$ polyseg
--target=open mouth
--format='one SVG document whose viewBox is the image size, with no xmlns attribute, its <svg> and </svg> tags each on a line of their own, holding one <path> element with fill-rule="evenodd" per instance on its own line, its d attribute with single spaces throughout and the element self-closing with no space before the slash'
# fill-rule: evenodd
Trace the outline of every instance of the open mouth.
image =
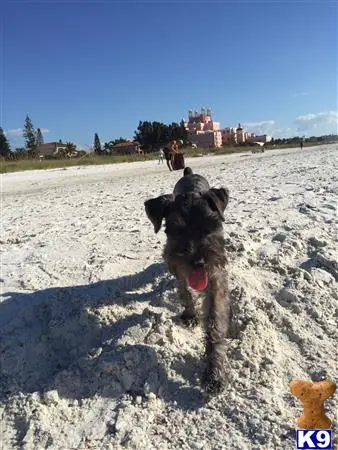
<svg viewBox="0 0 338 450">
<path fill-rule="evenodd" d="M 197 269 L 190 273 L 187 280 L 189 287 L 197 291 L 202 291 L 207 288 L 208 282 L 208 274 L 206 270 L 204 269 Z"/>
</svg>

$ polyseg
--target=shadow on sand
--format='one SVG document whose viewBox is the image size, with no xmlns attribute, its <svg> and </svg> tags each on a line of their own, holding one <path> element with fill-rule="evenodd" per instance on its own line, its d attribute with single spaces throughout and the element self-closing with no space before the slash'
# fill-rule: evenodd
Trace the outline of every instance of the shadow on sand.
<svg viewBox="0 0 338 450">
<path fill-rule="evenodd" d="M 45 392 L 51 389 L 57 389 L 61 397 L 79 399 L 99 395 L 116 399 L 123 394 L 142 395 L 148 390 L 157 393 L 167 402 L 176 402 L 176 407 L 183 409 L 195 409 L 203 405 L 203 397 L 198 387 L 194 385 L 193 376 L 190 370 L 178 370 L 189 378 L 185 384 L 169 379 L 164 366 L 154 348 L 146 344 L 147 333 L 160 319 L 160 315 L 146 307 L 166 307 L 173 312 L 177 312 L 179 307 L 175 300 L 173 280 L 168 277 L 164 264 L 155 263 L 139 273 L 83 286 L 52 288 L 30 293 L 8 292 L 3 294 L 4 299 L 0 305 L 0 399 L 18 393 Z M 128 316 L 128 307 L 136 302 L 148 302 L 140 314 L 131 311 Z M 131 332 L 136 343 L 131 345 L 123 340 Z"/>
</svg>

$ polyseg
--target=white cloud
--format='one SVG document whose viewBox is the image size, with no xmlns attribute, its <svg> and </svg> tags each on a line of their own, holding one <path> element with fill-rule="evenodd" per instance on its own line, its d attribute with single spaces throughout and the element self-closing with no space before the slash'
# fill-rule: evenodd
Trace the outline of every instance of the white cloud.
<svg viewBox="0 0 338 450">
<path fill-rule="evenodd" d="M 274 136 L 272 134 L 280 129 L 276 129 L 276 125 L 274 120 L 264 120 L 266 121 L 251 122 L 243 123 L 243 125 L 244 129 L 249 130 L 247 131 L 253 132 L 257 135 L 263 135 L 265 134 Z"/>
<path fill-rule="evenodd" d="M 301 116 L 297 117 L 294 122 L 295 122 L 297 129 L 298 133 L 303 133 L 308 135 L 313 134 L 318 135 L 333 134 L 337 134 L 338 130 L 338 111 L 328 111 L 324 112 L 320 112 L 315 114 L 311 113 Z"/>
<path fill-rule="evenodd" d="M 5 134 L 11 137 L 23 137 L 23 131 L 25 131 L 21 128 L 16 128 L 14 129 L 10 129 L 5 131 Z M 40 129 L 43 135 L 44 134 L 50 132 L 50 130 L 46 128 L 40 128 Z"/>
<path fill-rule="evenodd" d="M 243 124 L 247 127 L 256 127 L 267 126 L 271 126 L 275 124 L 275 121 L 273 120 L 266 120 L 268 121 L 251 122 L 250 122 Z"/>
<path fill-rule="evenodd" d="M 14 129 L 6 130 L 5 133 L 6 135 L 16 137 L 22 137 L 23 135 L 23 129 L 21 128 L 18 128 Z"/>
<path fill-rule="evenodd" d="M 301 91 L 303 92 L 298 92 L 293 94 L 293 97 L 301 97 L 308 96 L 312 95 L 312 92 L 310 91 Z"/>
<path fill-rule="evenodd" d="M 300 116 L 294 119 L 293 124 L 286 128 L 279 127 L 274 120 L 268 120 L 243 123 L 244 129 L 253 132 L 257 135 L 265 134 L 270 135 L 276 138 L 290 137 L 303 135 L 308 136 L 318 136 L 330 134 L 338 134 L 338 111 L 326 111 L 314 114 L 312 113 Z"/>
</svg>

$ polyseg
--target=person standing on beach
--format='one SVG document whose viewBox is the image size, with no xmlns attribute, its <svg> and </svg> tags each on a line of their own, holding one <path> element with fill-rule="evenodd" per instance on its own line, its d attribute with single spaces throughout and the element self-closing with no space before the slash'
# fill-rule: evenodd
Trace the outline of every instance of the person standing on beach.
<svg viewBox="0 0 338 450">
<path fill-rule="evenodd" d="M 300 148 L 302 151 L 303 147 L 303 139 L 301 139 L 300 142 Z"/>
<path fill-rule="evenodd" d="M 171 144 L 170 150 L 171 150 L 172 155 L 179 153 L 179 147 L 176 140 L 173 140 Z"/>
<path fill-rule="evenodd" d="M 177 170 L 182 169 L 185 167 L 183 152 L 181 151 L 180 151 L 178 143 L 175 139 L 171 143 L 170 147 L 171 153 L 171 165 L 173 170 Z"/>
<path fill-rule="evenodd" d="M 166 160 L 166 163 L 170 171 L 172 171 L 171 160 L 171 153 L 169 148 L 167 147 L 169 146 L 165 146 L 163 150 L 164 156 Z"/>
<path fill-rule="evenodd" d="M 158 164 L 162 163 L 163 165 L 164 159 L 164 152 L 162 148 L 159 150 L 159 159 Z"/>
</svg>

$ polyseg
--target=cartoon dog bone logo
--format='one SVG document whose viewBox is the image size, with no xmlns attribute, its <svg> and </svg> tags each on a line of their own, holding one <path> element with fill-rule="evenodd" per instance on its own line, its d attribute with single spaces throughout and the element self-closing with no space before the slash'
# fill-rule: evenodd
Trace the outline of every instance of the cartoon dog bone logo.
<svg viewBox="0 0 338 450">
<path fill-rule="evenodd" d="M 297 424 L 299 428 L 306 429 L 327 429 L 331 428 L 332 422 L 325 414 L 324 407 L 324 402 L 336 392 L 336 384 L 329 380 L 314 382 L 298 380 L 294 380 L 289 385 L 291 393 L 303 403 L 303 415 L 297 419 Z"/>
</svg>

